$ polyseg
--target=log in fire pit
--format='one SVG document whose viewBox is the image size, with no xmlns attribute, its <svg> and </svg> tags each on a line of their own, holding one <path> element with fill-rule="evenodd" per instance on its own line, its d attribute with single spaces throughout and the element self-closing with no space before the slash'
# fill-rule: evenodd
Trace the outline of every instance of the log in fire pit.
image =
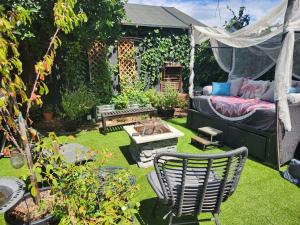
<svg viewBox="0 0 300 225">
<path fill-rule="evenodd" d="M 158 119 L 152 119 L 148 120 L 142 121 L 134 125 L 128 126 L 124 126 L 124 130 L 127 132 L 130 137 L 131 141 L 130 148 L 130 152 L 133 158 L 137 163 L 139 167 L 146 168 L 153 165 L 153 159 L 157 153 L 166 152 L 176 152 L 177 148 L 178 138 L 184 135 L 183 133 L 173 127 Z"/>
<path fill-rule="evenodd" d="M 134 128 L 138 134 L 142 136 L 149 135 L 159 134 L 170 133 L 171 131 L 168 126 L 164 123 L 163 124 L 162 120 L 157 118 L 158 119 L 150 119 L 139 122 L 134 126 Z"/>
</svg>

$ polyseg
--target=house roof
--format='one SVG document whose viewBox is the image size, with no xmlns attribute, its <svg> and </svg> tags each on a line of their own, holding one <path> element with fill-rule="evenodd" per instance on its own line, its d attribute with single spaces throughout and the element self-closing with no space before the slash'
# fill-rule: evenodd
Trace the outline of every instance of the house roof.
<svg viewBox="0 0 300 225">
<path fill-rule="evenodd" d="M 203 26 L 199 21 L 193 18 L 173 7 L 154 6 L 150 5 L 131 4 L 127 3 L 125 7 L 127 18 L 127 20 L 123 21 L 121 24 L 126 25 L 140 26 L 153 27 L 180 28 L 185 29 L 189 28 L 191 24 Z"/>
</svg>

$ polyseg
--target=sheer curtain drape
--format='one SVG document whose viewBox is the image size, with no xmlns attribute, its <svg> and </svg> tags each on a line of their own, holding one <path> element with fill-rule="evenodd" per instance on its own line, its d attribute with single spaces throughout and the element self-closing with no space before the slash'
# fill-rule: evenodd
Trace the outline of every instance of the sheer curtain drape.
<svg viewBox="0 0 300 225">
<path fill-rule="evenodd" d="M 278 101 L 279 111 L 279 117 L 283 123 L 286 130 L 290 131 L 291 127 L 287 99 L 287 93 L 293 76 L 300 78 L 300 34 L 294 32 L 300 30 L 300 0 L 283 0 L 281 4 L 276 7 L 261 19 L 255 23 L 233 33 L 229 33 L 223 29 L 207 27 L 195 26 L 191 37 L 191 45 L 192 49 L 191 56 L 191 62 L 194 61 L 194 53 L 195 39 L 199 43 L 209 40 L 211 44 L 214 55 L 220 67 L 229 74 L 228 78 L 229 80 L 241 77 L 248 77 L 253 79 L 257 79 L 264 74 L 274 66 L 276 66 L 275 79 L 275 96 Z M 194 76 L 192 63 L 191 64 L 191 71 L 190 84 L 192 84 Z M 191 97 L 193 97 L 193 86 L 189 91 Z"/>
</svg>

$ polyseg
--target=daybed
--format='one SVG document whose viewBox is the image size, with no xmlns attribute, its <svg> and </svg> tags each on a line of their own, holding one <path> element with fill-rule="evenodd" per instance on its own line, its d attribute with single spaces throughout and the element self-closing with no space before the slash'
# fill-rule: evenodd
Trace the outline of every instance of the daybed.
<svg viewBox="0 0 300 225">
<path fill-rule="evenodd" d="M 191 106 L 188 111 L 187 126 L 195 131 L 198 127 L 210 126 L 218 129 L 224 131 L 224 134 L 220 137 L 224 143 L 233 148 L 245 146 L 249 149 L 249 154 L 254 157 L 276 168 L 278 168 L 293 158 L 299 142 L 300 142 L 300 94 L 298 94 L 296 101 L 292 99 L 293 95 L 291 95 L 289 107 L 293 126 L 291 132 L 285 132 L 281 123 L 280 123 L 276 114 L 276 103 L 267 103 L 271 105 L 271 107 L 267 109 L 257 109 L 253 114 L 246 118 L 234 120 L 229 120 L 226 116 L 222 117 L 218 114 L 210 107 L 209 102 L 210 96 L 200 95 L 202 96 L 195 96 L 191 101 Z"/>
<path fill-rule="evenodd" d="M 275 111 L 272 117 L 275 118 L 273 125 L 264 127 L 255 127 L 249 120 L 244 123 L 239 123 L 236 121 L 228 121 L 221 117 L 215 116 L 197 109 L 191 104 L 188 117 L 188 125 L 193 128 L 201 126 L 210 125 L 224 131 L 224 137 L 225 142 L 233 147 L 238 147 L 245 144 L 249 149 L 249 154 L 274 166 L 279 167 L 294 157 L 295 152 L 300 139 L 300 108 L 299 104 L 288 100 L 288 92 L 292 82 L 292 76 L 300 81 L 300 0 L 282 0 L 280 4 L 272 9 L 263 17 L 247 26 L 235 31 L 229 31 L 219 27 L 195 26 L 191 26 L 191 50 L 189 88 L 189 94 L 192 102 L 196 106 L 198 100 L 194 93 L 194 77 L 198 75 L 194 73 L 195 50 L 196 44 L 200 44 L 209 40 L 211 48 L 216 60 L 221 68 L 228 73 L 228 81 L 239 78 L 248 78 L 255 80 L 262 76 L 275 67 L 274 82 L 274 104 Z M 257 111 L 257 119 L 264 119 L 258 115 Z"/>
</svg>

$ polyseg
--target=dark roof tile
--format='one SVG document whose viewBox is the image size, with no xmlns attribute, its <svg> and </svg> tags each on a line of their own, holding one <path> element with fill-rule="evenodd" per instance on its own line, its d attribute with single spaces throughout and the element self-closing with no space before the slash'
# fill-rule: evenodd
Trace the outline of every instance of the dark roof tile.
<svg viewBox="0 0 300 225">
<path fill-rule="evenodd" d="M 132 4 L 126 4 L 125 7 L 127 18 L 127 20 L 122 22 L 125 25 L 146 26 L 153 27 L 159 27 L 182 28 L 189 28 L 190 24 L 197 25 L 203 25 L 202 23 L 182 12 L 173 7 L 152 6 L 148 5 Z"/>
</svg>

